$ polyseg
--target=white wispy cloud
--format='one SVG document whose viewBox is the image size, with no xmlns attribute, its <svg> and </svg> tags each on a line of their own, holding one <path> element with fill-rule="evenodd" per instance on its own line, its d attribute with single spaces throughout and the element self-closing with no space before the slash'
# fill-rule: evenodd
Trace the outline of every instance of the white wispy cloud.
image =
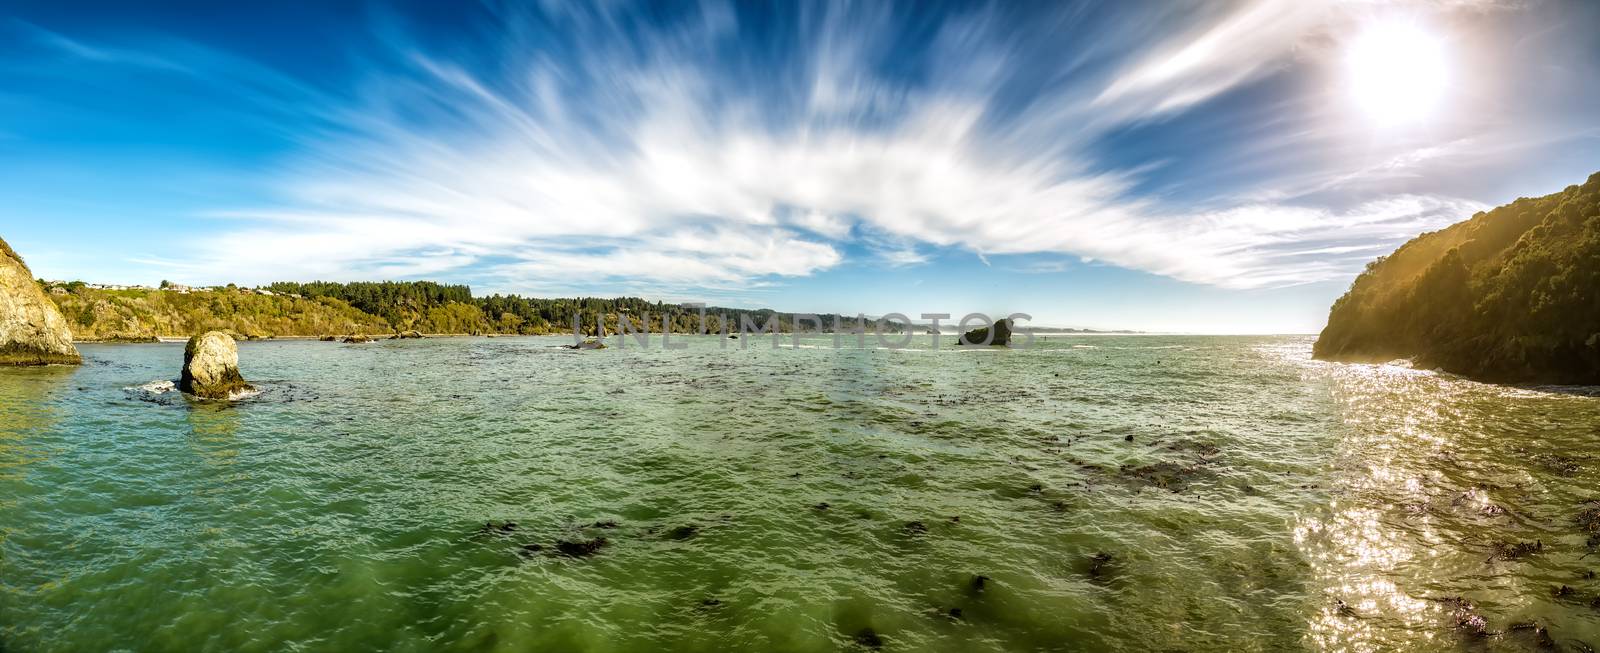
<svg viewBox="0 0 1600 653">
<path fill-rule="evenodd" d="M 754 285 L 834 268 L 867 234 L 893 246 L 866 247 L 891 266 L 924 264 L 928 248 L 964 248 L 984 256 L 1055 252 L 1203 284 L 1237 288 L 1290 285 L 1346 277 L 1379 250 L 1482 209 L 1477 203 L 1445 197 L 1406 194 L 1337 209 L 1265 199 L 1205 210 L 1167 205 L 1134 193 L 1140 170 L 1109 168 L 1084 144 L 1103 131 L 1184 110 L 1272 72 L 1328 11 L 1321 3 L 1252 2 L 1217 12 L 1153 39 L 1154 44 L 1040 100 L 1010 123 L 997 117 L 1004 71 L 1021 64 L 985 34 L 982 16 L 952 23 L 934 41 L 934 78 L 913 88 L 872 74 L 869 62 L 884 8 L 829 11 L 808 32 L 811 58 L 778 84 L 804 90 L 787 98 L 758 93 L 715 67 L 714 45 L 736 28 L 722 6 L 707 4 L 701 21 L 678 26 L 620 53 L 602 45 L 558 61 L 515 33 L 494 46 L 505 56 L 497 75 L 484 75 L 396 35 L 392 67 L 347 96 L 317 95 L 325 128 L 302 136 L 303 149 L 270 174 L 283 200 L 272 207 L 219 207 L 219 214 L 242 224 L 198 240 L 183 269 L 239 280 L 429 275 L 464 270 L 530 287 L 576 279 L 648 282 L 661 288 Z M 579 14 L 570 19 L 602 44 L 624 38 L 606 19 Z M 1069 116 L 1094 116 L 1064 131 Z"/>
<path fill-rule="evenodd" d="M 1132 66 L 1122 71 L 1095 97 L 1092 106 L 1124 120 L 1166 114 L 1202 102 L 1284 64 L 1282 56 L 1292 50 L 1308 32 L 1324 24 L 1334 4 L 1326 0 L 1300 0 L 1292 2 L 1257 0 L 1233 5 L 1215 4 L 1216 15 L 1168 38 L 1138 57 Z"/>
</svg>

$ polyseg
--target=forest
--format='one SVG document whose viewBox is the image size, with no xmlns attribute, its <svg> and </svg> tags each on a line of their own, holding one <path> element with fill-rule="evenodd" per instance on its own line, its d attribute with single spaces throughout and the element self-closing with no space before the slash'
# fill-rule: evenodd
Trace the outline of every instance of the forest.
<svg viewBox="0 0 1600 653">
<path fill-rule="evenodd" d="M 46 293 L 56 304 L 68 322 L 75 341 L 149 341 L 161 336 L 184 337 L 212 330 L 228 331 L 237 337 L 312 336 L 328 334 L 383 333 L 391 331 L 386 321 L 333 298 L 308 299 L 254 294 L 235 289 L 183 293 L 158 289 L 124 290 L 97 289 L 75 282 L 67 285 L 49 287 Z"/>
<path fill-rule="evenodd" d="M 548 334 L 572 332 L 574 316 L 580 316 L 584 332 L 593 334 L 603 318 L 606 333 L 618 333 L 625 318 L 633 331 L 661 332 L 668 323 L 673 333 L 696 333 L 700 328 L 700 308 L 630 297 L 606 298 L 536 298 L 497 294 L 475 298 L 467 285 L 444 285 L 423 281 L 395 281 L 340 283 L 316 281 L 311 283 L 279 282 L 266 287 L 273 292 L 319 299 L 336 299 L 368 313 L 382 317 L 393 329 L 438 333 Z M 704 309 L 707 332 L 738 331 L 743 319 L 761 328 L 779 314 L 778 332 L 791 332 L 796 328 L 791 319 L 770 309 L 740 309 L 709 307 Z M 825 328 L 831 328 L 837 318 L 847 328 L 861 326 L 854 316 L 819 315 Z M 818 330 L 810 322 L 802 322 L 800 330 Z M 722 325 L 724 315 L 730 324 Z"/>
<path fill-rule="evenodd" d="M 1423 234 L 1369 265 L 1331 309 L 1328 323 L 1313 347 L 1318 359 L 1377 362 L 1410 357 L 1416 366 L 1437 369 L 1487 381 L 1574 384 L 1600 384 L 1600 172 L 1585 182 L 1544 197 L 1519 199 L 1436 232 Z"/>
<path fill-rule="evenodd" d="M 625 319 L 631 331 L 661 332 L 666 323 L 674 333 L 697 333 L 701 328 L 701 308 L 635 298 L 533 298 L 514 295 L 473 296 L 470 287 L 424 281 L 339 282 L 277 282 L 261 288 L 272 294 L 231 286 L 182 292 L 166 289 L 105 290 L 78 282 L 62 285 L 40 284 L 65 315 L 76 340 L 148 340 L 158 337 L 185 337 L 209 330 L 222 330 L 244 338 L 396 333 L 411 330 L 429 334 L 571 334 L 574 316 L 580 316 L 584 334 L 596 334 L 603 319 L 606 334 L 618 333 Z M 711 308 L 704 309 L 707 332 L 738 331 L 743 320 L 761 329 L 777 316 L 776 331 L 788 333 L 797 329 L 790 316 L 767 309 Z M 854 316 L 820 315 L 822 329 L 803 319 L 800 331 L 831 330 L 836 321 L 847 330 L 865 326 Z M 901 331 L 901 325 L 886 325 L 886 331 Z"/>
</svg>

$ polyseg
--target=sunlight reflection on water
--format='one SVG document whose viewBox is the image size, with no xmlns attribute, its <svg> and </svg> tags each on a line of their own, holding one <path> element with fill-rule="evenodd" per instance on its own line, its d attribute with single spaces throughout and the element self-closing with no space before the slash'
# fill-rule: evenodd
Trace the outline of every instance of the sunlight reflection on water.
<svg viewBox="0 0 1600 653">
<path fill-rule="evenodd" d="M 1341 651 L 1453 648 L 1487 636 L 1505 649 L 1539 648 L 1536 628 L 1548 628 L 1582 644 L 1596 635 L 1593 619 L 1573 618 L 1573 608 L 1549 600 L 1558 579 L 1575 584 L 1593 576 L 1584 559 L 1589 549 L 1562 508 L 1577 505 L 1582 482 L 1530 466 L 1536 457 L 1595 451 L 1596 402 L 1567 394 L 1480 384 L 1403 365 L 1341 365 L 1309 363 L 1331 378 L 1344 424 L 1334 465 L 1334 496 L 1322 512 L 1298 516 L 1293 533 L 1330 601 L 1309 624 L 1309 638 L 1320 650 Z M 1527 541 L 1571 544 L 1542 549 L 1527 559 L 1493 560 L 1496 543 Z M 1466 622 L 1480 614 L 1487 627 L 1482 635 Z M 1475 612 L 1461 612 L 1457 596 L 1469 602 Z M 1593 479 L 1588 466 L 1574 474 Z"/>
</svg>

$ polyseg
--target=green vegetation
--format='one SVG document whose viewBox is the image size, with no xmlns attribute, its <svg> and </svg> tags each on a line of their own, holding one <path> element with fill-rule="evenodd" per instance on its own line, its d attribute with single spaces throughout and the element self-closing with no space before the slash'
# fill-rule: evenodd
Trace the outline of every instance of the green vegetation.
<svg viewBox="0 0 1600 653">
<path fill-rule="evenodd" d="M 1436 232 L 1424 234 L 1370 265 L 1331 309 L 1329 321 L 1313 349 L 1320 359 L 1378 361 L 1411 356 L 1420 365 L 1496 382 L 1600 383 L 1600 172 L 1585 183 L 1542 198 L 1524 198 Z"/>
<path fill-rule="evenodd" d="M 473 296 L 468 285 L 443 285 L 431 282 L 384 282 L 343 283 L 323 282 L 300 283 L 280 282 L 266 287 L 274 293 L 338 299 L 358 309 L 382 317 L 395 331 L 416 330 L 425 333 L 463 333 L 532 334 L 571 333 L 574 315 L 581 315 L 584 332 L 592 334 L 602 318 L 607 333 L 618 333 L 623 318 L 629 319 L 630 331 L 662 332 L 663 316 L 667 316 L 673 333 L 696 333 L 700 328 L 700 309 L 630 297 L 612 298 L 530 298 L 513 295 Z M 776 313 L 769 309 L 706 308 L 706 330 L 719 333 L 723 327 L 719 316 L 727 316 L 730 331 L 738 331 L 742 319 L 763 328 Z M 836 318 L 847 328 L 859 326 L 854 317 L 821 315 L 823 329 L 831 328 Z M 781 332 L 792 332 L 796 326 L 784 315 L 776 329 Z M 817 330 L 815 325 L 803 321 L 801 330 Z M 641 326 L 647 316 L 649 325 Z"/>
<path fill-rule="evenodd" d="M 98 290 L 78 281 L 57 285 L 43 284 L 47 294 L 62 309 L 77 340 L 148 340 L 158 337 L 184 337 L 216 329 L 244 337 L 305 336 L 395 333 L 407 331 L 435 334 L 551 334 L 572 332 L 573 315 L 581 315 L 584 332 L 592 335 L 603 318 L 607 334 L 617 333 L 626 318 L 631 332 L 661 333 L 665 315 L 674 333 L 696 333 L 700 328 L 700 309 L 635 298 L 527 298 L 514 295 L 472 296 L 469 286 L 425 282 L 280 282 L 264 287 L 268 295 L 230 285 L 220 289 L 181 292 L 167 289 Z M 719 333 L 724 327 L 721 316 L 727 316 L 729 330 L 737 331 L 745 320 L 755 329 L 765 328 L 776 313 L 772 310 L 706 308 L 706 330 Z M 822 330 L 831 330 L 836 320 L 847 330 L 862 327 L 855 317 L 820 315 Z M 796 327 L 788 316 L 780 316 L 774 331 L 792 332 Z M 801 331 L 819 330 L 817 325 L 802 320 Z M 889 324 L 887 330 L 898 331 L 903 327 Z"/>
<path fill-rule="evenodd" d="M 102 290 L 75 283 L 47 288 L 47 294 L 62 311 L 76 340 L 148 341 L 158 336 L 183 337 L 218 329 L 238 336 L 309 336 L 334 333 L 386 333 L 391 328 L 381 319 L 358 310 L 337 299 L 308 299 L 250 294 L 237 290 L 183 293 L 159 290 Z"/>
</svg>

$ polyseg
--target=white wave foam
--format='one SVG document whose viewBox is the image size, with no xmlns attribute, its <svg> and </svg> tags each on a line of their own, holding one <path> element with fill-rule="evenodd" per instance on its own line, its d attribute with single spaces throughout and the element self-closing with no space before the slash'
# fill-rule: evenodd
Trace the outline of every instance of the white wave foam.
<svg viewBox="0 0 1600 653">
<path fill-rule="evenodd" d="M 175 383 L 170 380 L 156 380 L 137 386 L 131 386 L 124 389 L 134 391 L 140 391 L 157 395 L 166 393 L 176 389 Z"/>
</svg>

